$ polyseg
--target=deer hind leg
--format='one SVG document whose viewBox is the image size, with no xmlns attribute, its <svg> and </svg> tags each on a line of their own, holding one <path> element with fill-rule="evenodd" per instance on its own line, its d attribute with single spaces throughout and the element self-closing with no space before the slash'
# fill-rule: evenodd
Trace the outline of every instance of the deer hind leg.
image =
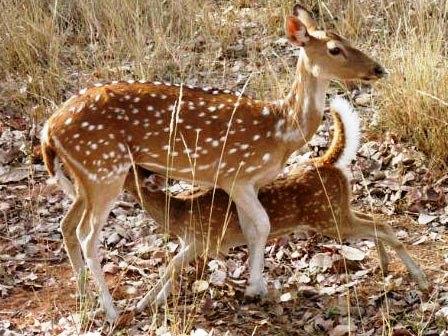
<svg viewBox="0 0 448 336">
<path fill-rule="evenodd" d="M 166 302 L 167 299 L 171 293 L 172 281 L 177 278 L 183 268 L 183 266 L 189 264 L 196 256 L 195 250 L 191 245 L 187 245 L 183 247 L 169 263 L 162 277 L 156 285 L 138 302 L 137 307 L 137 311 L 141 312 L 150 304 L 154 303 L 158 306 Z"/>
<path fill-rule="evenodd" d="M 100 290 L 100 301 L 109 321 L 114 321 L 119 316 L 114 306 L 112 298 L 107 285 L 105 279 L 98 256 L 98 236 L 106 221 L 114 201 L 121 191 L 125 176 L 125 174 L 116 178 L 113 182 L 105 183 L 91 183 L 85 191 L 86 199 L 86 206 L 83 219 L 77 229 L 77 235 L 80 242 L 83 254 L 92 276 Z"/>
<path fill-rule="evenodd" d="M 361 236 L 369 236 L 374 239 L 378 239 L 380 255 L 380 262 L 387 264 L 387 257 L 383 261 L 381 254 L 386 255 L 383 243 L 387 244 L 394 249 L 408 270 L 411 275 L 416 281 L 421 290 L 427 290 L 429 286 L 425 275 L 416 262 L 410 256 L 404 246 L 396 237 L 393 231 L 389 225 L 385 223 L 382 223 L 355 217 L 355 222 L 353 225 Z"/>
<path fill-rule="evenodd" d="M 85 265 L 81 250 L 81 247 L 78 239 L 76 235 L 76 230 L 85 210 L 85 205 L 81 195 L 77 195 L 73 203 L 61 222 L 60 224 L 64 243 L 70 262 L 77 279 L 79 292 L 84 296 L 85 290 Z"/>
<path fill-rule="evenodd" d="M 263 278 L 264 258 L 265 245 L 270 231 L 270 225 L 269 218 L 265 210 L 257 198 L 257 193 L 252 185 L 247 187 L 235 187 L 232 193 L 232 198 L 237 206 L 238 215 L 241 228 L 248 245 L 249 255 L 249 262 L 250 274 L 248 284 L 245 291 L 246 296 L 266 295 L 267 291 L 266 285 Z"/>
</svg>

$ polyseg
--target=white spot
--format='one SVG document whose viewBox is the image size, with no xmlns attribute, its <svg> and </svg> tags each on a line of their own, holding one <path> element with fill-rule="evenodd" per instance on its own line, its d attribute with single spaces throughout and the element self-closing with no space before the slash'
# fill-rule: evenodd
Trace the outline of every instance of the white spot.
<svg viewBox="0 0 448 336">
<path fill-rule="evenodd" d="M 88 128 L 89 131 L 91 131 L 95 130 L 95 126 L 93 125 L 89 125 Z"/>
<path fill-rule="evenodd" d="M 237 149 L 235 148 L 231 148 L 228 152 L 229 154 L 233 154 L 237 152 Z"/>
<path fill-rule="evenodd" d="M 81 123 L 81 127 L 85 128 L 89 126 L 89 123 L 85 121 L 86 122 L 83 122 Z"/>
<path fill-rule="evenodd" d="M 140 97 L 136 97 L 132 100 L 136 103 L 137 103 L 142 99 Z"/>
<path fill-rule="evenodd" d="M 101 98 L 101 94 L 97 94 L 95 97 L 95 102 L 98 102 Z"/>
<path fill-rule="evenodd" d="M 271 154 L 269 153 L 265 153 L 262 158 L 262 159 L 265 163 L 269 161 L 271 158 Z"/>
<path fill-rule="evenodd" d="M 75 149 L 76 151 L 80 151 L 80 146 L 79 145 L 75 145 Z"/>
<path fill-rule="evenodd" d="M 158 81 L 154 81 L 153 84 L 156 85 L 161 85 L 162 83 Z"/>
<path fill-rule="evenodd" d="M 162 98 L 163 100 L 167 98 L 167 95 L 163 94 L 162 94 L 159 96 L 161 100 Z"/>
<path fill-rule="evenodd" d="M 99 124 L 98 126 L 97 124 L 97 130 L 101 130 L 104 129 L 104 125 L 103 124 Z"/>
<path fill-rule="evenodd" d="M 147 111 L 153 111 L 154 109 L 154 107 L 152 105 L 148 105 L 146 108 Z"/>
<path fill-rule="evenodd" d="M 264 106 L 261 113 L 263 116 L 267 116 L 271 113 L 270 112 L 269 108 L 265 106 L 265 108 Z"/>
<path fill-rule="evenodd" d="M 245 150 L 249 148 L 249 144 L 243 144 L 239 146 L 241 147 L 240 148 L 243 150 Z"/>
<path fill-rule="evenodd" d="M 95 83 L 94 86 L 96 87 L 100 87 L 104 85 L 101 83 Z"/>
<path fill-rule="evenodd" d="M 250 173 L 256 170 L 258 168 L 254 166 L 250 166 L 244 170 L 248 173 Z"/>
<path fill-rule="evenodd" d="M 226 105 L 223 103 L 222 103 L 218 105 L 218 109 L 223 109 Z"/>
<path fill-rule="evenodd" d="M 253 140 L 256 141 L 260 139 L 261 138 L 260 135 L 257 134 L 253 136 Z"/>
<path fill-rule="evenodd" d="M 235 171 L 236 169 L 233 167 L 232 167 L 228 169 L 227 172 L 227 173 L 231 173 Z"/>
<path fill-rule="evenodd" d="M 215 110 L 217 109 L 216 106 L 209 106 L 207 109 L 211 112 L 217 111 Z"/>
<path fill-rule="evenodd" d="M 130 100 L 131 98 L 131 96 L 127 94 L 127 95 L 124 96 L 125 101 L 126 100 Z"/>
<path fill-rule="evenodd" d="M 88 89 L 84 88 L 80 90 L 79 93 L 81 95 L 85 94 L 87 90 Z"/>
<path fill-rule="evenodd" d="M 96 143 L 92 143 L 90 147 L 94 150 L 95 150 L 99 147 L 98 146 Z"/>
<path fill-rule="evenodd" d="M 126 147 L 123 143 L 118 143 L 118 146 L 122 153 L 123 151 L 123 153 L 127 152 Z"/>
<path fill-rule="evenodd" d="M 133 80 L 130 80 L 126 81 L 130 84 L 132 84 L 136 82 Z"/>
<path fill-rule="evenodd" d="M 72 118 L 69 118 L 65 120 L 65 125 L 69 125 L 72 121 Z"/>
<path fill-rule="evenodd" d="M 217 94 L 219 93 L 219 90 L 215 90 L 211 92 L 213 93 L 212 94 L 216 95 Z"/>
<path fill-rule="evenodd" d="M 200 106 L 205 106 L 206 104 L 206 102 L 205 101 L 201 101 L 197 104 Z"/>
<path fill-rule="evenodd" d="M 214 147 L 218 147 L 219 145 L 219 141 L 215 140 L 212 141 L 212 146 Z"/>
<path fill-rule="evenodd" d="M 77 133 L 73 135 L 73 138 L 77 139 L 78 137 L 79 139 L 80 135 L 81 134 Z"/>
</svg>

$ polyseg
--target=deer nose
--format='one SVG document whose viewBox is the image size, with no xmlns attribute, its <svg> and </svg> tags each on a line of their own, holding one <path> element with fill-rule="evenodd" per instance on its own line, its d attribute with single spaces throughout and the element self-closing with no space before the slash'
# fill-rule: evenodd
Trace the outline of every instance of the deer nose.
<svg viewBox="0 0 448 336">
<path fill-rule="evenodd" d="M 376 65 L 373 70 L 374 74 L 378 77 L 380 78 L 386 76 L 389 72 L 384 68 L 380 65 Z"/>
</svg>

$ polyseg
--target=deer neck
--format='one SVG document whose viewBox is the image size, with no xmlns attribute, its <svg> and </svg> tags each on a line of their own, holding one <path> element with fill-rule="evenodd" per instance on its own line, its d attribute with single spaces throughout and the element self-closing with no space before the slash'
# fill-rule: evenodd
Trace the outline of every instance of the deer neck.
<svg viewBox="0 0 448 336">
<path fill-rule="evenodd" d="M 281 103 L 282 112 L 284 113 L 286 121 L 282 139 L 286 142 L 293 152 L 309 140 L 315 133 L 322 120 L 325 102 L 325 93 L 328 86 L 329 80 L 315 75 L 312 67 L 306 54 L 302 51 L 297 64 L 296 75 L 291 91 Z"/>
</svg>

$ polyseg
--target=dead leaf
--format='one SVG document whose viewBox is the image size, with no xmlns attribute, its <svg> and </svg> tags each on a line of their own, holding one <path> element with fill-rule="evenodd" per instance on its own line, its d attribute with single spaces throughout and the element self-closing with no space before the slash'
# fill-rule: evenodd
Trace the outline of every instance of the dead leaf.
<svg viewBox="0 0 448 336">
<path fill-rule="evenodd" d="M 430 223 L 436 219 L 437 219 L 438 216 L 431 215 L 421 213 L 418 218 L 418 223 L 422 225 L 425 225 Z"/>
<path fill-rule="evenodd" d="M 18 182 L 29 177 L 29 168 L 27 167 L 20 167 L 16 168 L 13 168 L 7 172 L 1 175 L 0 176 L 0 183 Z"/>
<path fill-rule="evenodd" d="M 332 259 L 328 254 L 322 253 L 316 253 L 311 259 L 309 263 L 309 267 L 311 271 L 315 271 L 319 270 L 323 272 L 324 272 L 329 268 L 331 267 L 333 263 Z"/>
<path fill-rule="evenodd" d="M 192 291 L 195 293 L 199 293 L 204 291 L 208 289 L 209 288 L 209 284 L 207 281 L 203 280 L 197 280 L 193 283 L 192 287 Z"/>
<path fill-rule="evenodd" d="M 365 253 L 362 251 L 356 248 L 350 246 L 344 245 L 342 245 L 341 248 L 340 252 L 342 256 L 349 260 L 356 261 L 360 261 L 364 259 L 365 257 Z"/>
</svg>

